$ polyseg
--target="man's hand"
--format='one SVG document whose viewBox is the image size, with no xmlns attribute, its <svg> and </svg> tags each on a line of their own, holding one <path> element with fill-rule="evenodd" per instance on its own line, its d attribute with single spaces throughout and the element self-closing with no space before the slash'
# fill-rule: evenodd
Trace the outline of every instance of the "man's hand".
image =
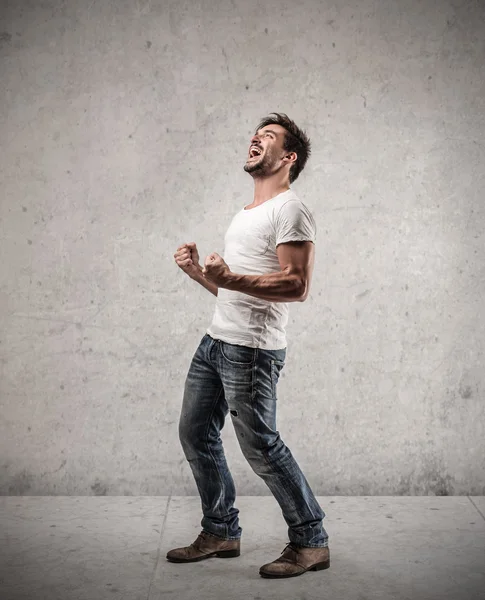
<svg viewBox="0 0 485 600">
<path fill-rule="evenodd" d="M 193 279 L 202 272 L 202 268 L 199 263 L 199 255 L 195 242 L 187 243 L 179 247 L 174 255 L 175 261 L 180 268 Z"/>
<path fill-rule="evenodd" d="M 228 266 L 222 258 L 216 253 L 214 252 L 206 258 L 204 267 L 202 270 L 202 274 L 205 279 L 213 283 L 219 287 L 224 287 L 228 280 L 228 277 L 231 272 Z"/>
</svg>

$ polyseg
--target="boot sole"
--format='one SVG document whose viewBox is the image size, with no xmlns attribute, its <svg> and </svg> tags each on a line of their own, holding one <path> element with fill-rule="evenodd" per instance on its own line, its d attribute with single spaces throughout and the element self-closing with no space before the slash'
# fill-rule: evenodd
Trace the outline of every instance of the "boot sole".
<svg viewBox="0 0 485 600">
<path fill-rule="evenodd" d="M 169 558 L 167 555 L 167 560 L 171 562 L 178 563 L 183 563 L 196 562 L 207 559 L 212 557 L 227 558 L 231 558 L 240 556 L 240 550 L 237 549 L 235 550 L 217 551 L 212 553 L 189 559 L 177 558 Z"/>
<path fill-rule="evenodd" d="M 316 564 L 305 570 L 301 572 L 292 574 L 270 574 L 262 571 L 261 570 L 259 574 L 264 578 L 284 578 L 300 576 L 309 571 L 316 571 L 328 569 L 330 566 L 330 559 Z"/>
</svg>

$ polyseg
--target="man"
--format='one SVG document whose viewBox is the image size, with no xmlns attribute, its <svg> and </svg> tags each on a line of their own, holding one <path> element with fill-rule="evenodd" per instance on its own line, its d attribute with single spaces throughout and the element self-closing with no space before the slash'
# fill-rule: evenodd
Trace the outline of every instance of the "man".
<svg viewBox="0 0 485 600">
<path fill-rule="evenodd" d="M 235 215 L 225 236 L 224 260 L 216 253 L 209 254 L 202 269 L 195 242 L 180 246 L 173 257 L 180 268 L 217 297 L 213 320 L 194 355 L 186 380 L 179 429 L 180 441 L 198 487 L 203 510 L 202 531 L 193 544 L 169 551 L 166 558 L 173 562 L 194 562 L 214 556 L 225 558 L 240 556 L 241 532 L 235 500 L 235 486 L 225 459 L 220 433 L 229 410 L 242 452 L 256 474 L 264 480 L 279 504 L 288 527 L 289 542 L 278 559 L 261 567 L 260 576 L 274 578 L 299 576 L 309 570 L 327 569 L 330 564 L 328 536 L 322 524 L 325 515 L 297 463 L 276 429 L 276 385 L 286 358 L 285 328 L 288 320 L 288 303 L 306 300 L 313 270 L 316 227 L 312 214 L 289 187 L 304 167 L 311 150 L 310 139 L 284 113 L 273 113 L 262 120 L 251 140 L 247 161 L 244 168 L 254 179 L 254 201 Z"/>
</svg>

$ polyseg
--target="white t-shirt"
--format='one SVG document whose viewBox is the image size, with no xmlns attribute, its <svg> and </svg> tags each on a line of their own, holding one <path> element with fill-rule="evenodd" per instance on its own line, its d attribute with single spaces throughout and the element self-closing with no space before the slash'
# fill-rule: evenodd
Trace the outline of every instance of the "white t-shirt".
<svg viewBox="0 0 485 600">
<path fill-rule="evenodd" d="M 234 217 L 226 233 L 224 241 L 224 259 L 232 272 L 240 274 L 256 275 L 281 271 L 276 251 L 277 244 L 293 241 L 311 241 L 315 244 L 316 236 L 316 223 L 311 213 L 291 188 L 258 206 L 248 210 L 243 208 Z M 288 320 L 288 303 L 269 301 L 235 291 L 219 288 L 213 320 L 206 332 L 214 338 L 233 344 L 272 350 L 287 348 L 286 327 Z"/>
</svg>

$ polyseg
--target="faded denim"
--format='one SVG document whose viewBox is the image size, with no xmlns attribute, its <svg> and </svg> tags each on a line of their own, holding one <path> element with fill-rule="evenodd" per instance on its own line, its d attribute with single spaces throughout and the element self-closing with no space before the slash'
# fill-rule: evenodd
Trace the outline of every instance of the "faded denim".
<svg viewBox="0 0 485 600">
<path fill-rule="evenodd" d="M 324 547 L 328 545 L 328 536 L 323 526 L 324 513 L 296 461 L 276 430 L 276 386 L 285 361 L 286 349 L 267 350 L 231 344 L 213 338 L 205 333 L 193 357 L 186 380 L 179 424 L 179 436 L 185 456 L 192 470 L 201 499 L 203 515 L 201 523 L 203 531 L 224 539 L 240 539 L 242 531 L 238 517 L 239 511 L 234 505 L 236 494 L 234 482 L 226 462 L 220 432 L 224 425 L 226 415 L 230 412 L 235 431 L 242 451 L 254 472 L 264 480 L 279 504 L 288 527 L 289 540 L 297 545 L 309 547 Z"/>
</svg>

